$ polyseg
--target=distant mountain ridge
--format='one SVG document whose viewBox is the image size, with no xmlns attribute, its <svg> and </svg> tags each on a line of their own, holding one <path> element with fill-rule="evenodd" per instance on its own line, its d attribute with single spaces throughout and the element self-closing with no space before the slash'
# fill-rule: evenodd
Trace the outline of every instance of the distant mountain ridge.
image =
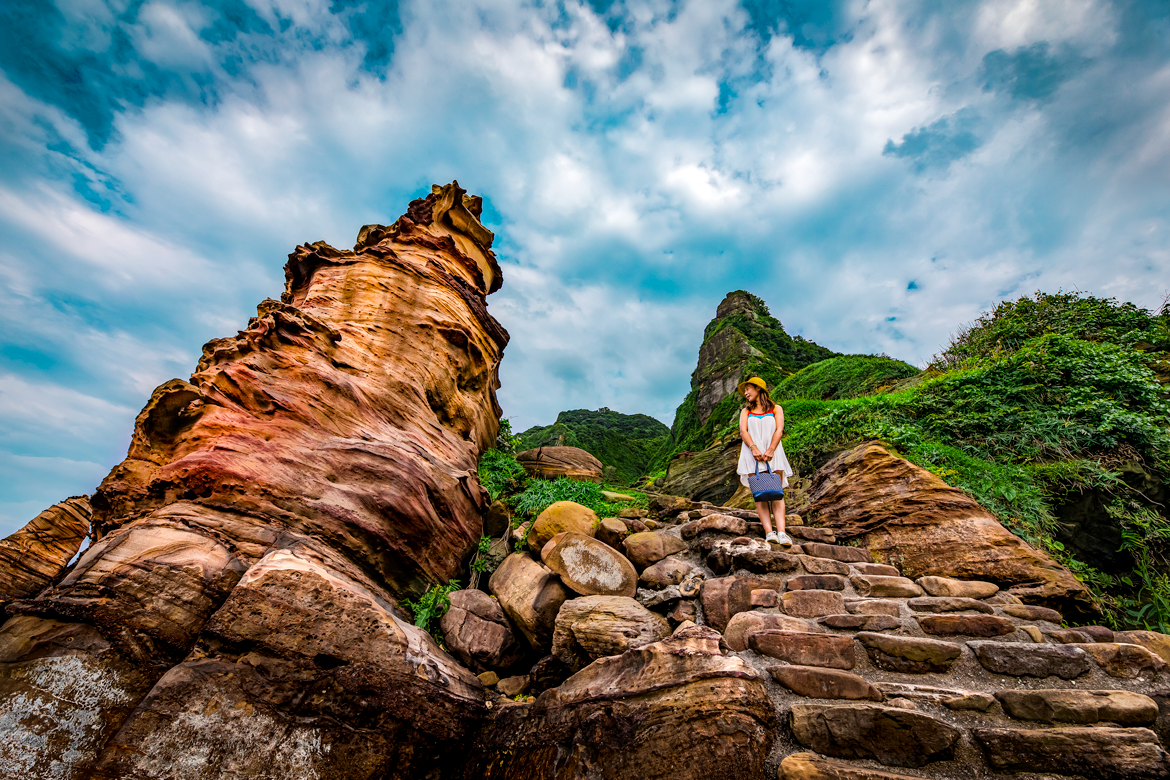
<svg viewBox="0 0 1170 780">
<path fill-rule="evenodd" d="M 626 415 L 603 407 L 595 411 L 581 409 L 561 412 L 552 426 L 534 426 L 519 434 L 519 449 L 525 450 L 543 446 L 569 446 L 578 447 L 597 457 L 605 467 L 604 479 L 609 483 L 629 484 L 648 473 L 657 453 L 669 441 L 670 429 L 657 419 L 643 414 Z"/>
</svg>

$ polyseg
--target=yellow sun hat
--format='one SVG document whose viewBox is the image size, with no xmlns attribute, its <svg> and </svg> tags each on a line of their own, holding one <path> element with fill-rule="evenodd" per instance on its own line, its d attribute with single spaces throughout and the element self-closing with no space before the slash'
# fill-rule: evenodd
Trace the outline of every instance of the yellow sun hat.
<svg viewBox="0 0 1170 780">
<path fill-rule="evenodd" d="M 750 384 L 755 385 L 766 391 L 767 389 L 766 383 L 762 378 L 756 377 L 751 377 L 751 378 L 739 384 L 737 389 L 739 394 L 743 395 L 746 386 Z"/>
</svg>

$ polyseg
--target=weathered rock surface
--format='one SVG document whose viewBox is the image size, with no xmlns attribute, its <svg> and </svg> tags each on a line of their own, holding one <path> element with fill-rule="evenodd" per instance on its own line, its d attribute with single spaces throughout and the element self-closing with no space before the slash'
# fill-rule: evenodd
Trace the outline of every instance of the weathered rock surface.
<svg viewBox="0 0 1170 780">
<path fill-rule="evenodd" d="M 779 770 L 779 780 L 919 780 L 909 775 L 831 761 L 811 753 L 794 753 L 786 757 L 781 763 Z"/>
<path fill-rule="evenodd" d="M 569 593 L 556 574 L 524 553 L 512 553 L 492 575 L 489 581 L 489 591 L 498 598 L 501 607 L 517 629 L 524 635 L 533 649 L 544 649 L 550 646 L 557 614 L 561 606 L 569 597 Z"/>
<path fill-rule="evenodd" d="M 473 670 L 495 670 L 508 668 L 521 659 L 522 649 L 499 603 L 482 591 L 470 589 L 453 592 L 449 595 L 450 607 L 440 620 L 440 627 L 446 647 L 466 666 Z"/>
<path fill-rule="evenodd" d="M 1145 648 L 1137 645 L 1100 642 L 1096 643 L 1071 644 L 1066 647 L 1082 649 L 1089 654 L 1105 673 L 1112 677 L 1127 679 L 1160 672 L 1166 669 L 1167 665 L 1161 658 Z"/>
<path fill-rule="evenodd" d="M 530 476 L 551 480 L 563 477 L 579 481 L 602 483 L 603 464 L 593 455 L 582 449 L 566 446 L 545 446 L 518 453 L 516 459 Z"/>
<path fill-rule="evenodd" d="M 758 589 L 779 589 L 783 587 L 782 580 L 761 577 L 733 576 L 708 580 L 703 587 L 700 596 L 707 624 L 721 632 L 725 630 L 731 618 L 738 613 L 752 609 L 751 592 Z"/>
<path fill-rule="evenodd" d="M 640 533 L 635 533 L 626 538 L 623 543 L 628 558 L 640 569 L 644 569 L 671 555 L 687 550 L 686 544 L 678 537 L 654 531 L 647 531 Z"/>
<path fill-rule="evenodd" d="M 844 598 L 840 592 L 823 590 L 801 590 L 783 593 L 781 597 L 781 606 L 786 614 L 799 617 L 810 618 L 821 617 L 845 612 Z"/>
<path fill-rule="evenodd" d="M 928 576 L 919 577 L 916 581 L 929 595 L 939 597 L 950 597 L 980 599 L 991 597 L 999 591 L 1000 586 L 987 582 L 951 579 L 946 577 Z"/>
<path fill-rule="evenodd" d="M 544 559 L 545 564 L 559 575 L 563 584 L 577 593 L 588 596 L 601 595 L 633 597 L 637 591 L 638 575 L 633 566 L 626 557 L 607 545 L 589 536 L 572 532 L 563 532 L 558 540 L 549 540 L 554 545 L 550 553 Z"/>
<path fill-rule="evenodd" d="M 931 762 L 950 758 L 953 754 L 953 747 L 959 736 L 959 731 L 945 722 L 926 715 L 901 709 L 868 704 L 829 705 L 797 704 L 792 707 L 790 721 L 794 737 L 801 744 L 825 755 L 843 758 L 872 758 L 886 765 L 909 767 L 919 767 Z"/>
<path fill-rule="evenodd" d="M 589 508 L 571 501 L 560 501 L 552 504 L 543 511 L 532 524 L 527 535 L 528 546 L 534 551 L 540 552 L 553 537 L 560 533 L 573 532 L 587 536 L 594 536 L 596 527 L 601 523 L 595 513 Z"/>
<path fill-rule="evenodd" d="M 961 647 L 953 643 L 923 638 L 898 636 L 871 632 L 863 632 L 855 635 L 865 648 L 873 664 L 880 669 L 898 672 L 919 674 L 930 673 L 945 673 L 961 654 Z"/>
<path fill-rule="evenodd" d="M 0 611 L 8 601 L 33 597 L 55 580 L 78 551 L 90 528 L 91 507 L 86 497 L 72 497 L 45 510 L 19 530 L 0 541 Z"/>
<path fill-rule="evenodd" d="M 848 670 L 854 668 L 856 661 L 853 638 L 848 636 L 775 630 L 765 630 L 749 634 L 748 641 L 750 648 L 759 654 L 797 665 Z"/>
<path fill-rule="evenodd" d="M 1139 645 L 1159 656 L 1164 661 L 1170 664 L 1170 636 L 1153 631 L 1134 630 L 1130 631 L 1122 631 L 1114 633 L 1114 642 Z M 1059 622 L 1058 616 L 1054 622 Z"/>
<path fill-rule="evenodd" d="M 884 697 L 881 691 L 857 675 L 842 670 L 796 665 L 768 667 L 769 674 L 779 683 L 795 693 L 809 698 L 882 701 Z"/>
<path fill-rule="evenodd" d="M 725 438 L 698 452 L 681 453 L 670 461 L 662 490 L 699 501 L 707 501 L 721 505 L 725 504 L 741 486 L 736 470 L 741 443 L 737 434 Z"/>
<path fill-rule="evenodd" d="M 596 538 L 608 545 L 619 551 L 623 549 L 622 544 L 623 540 L 630 535 L 631 531 L 621 519 L 617 518 L 605 518 L 600 521 L 596 533 Z"/>
<path fill-rule="evenodd" d="M 985 641 L 972 641 L 967 644 L 974 652 L 981 665 L 989 671 L 999 674 L 1015 676 L 1045 677 L 1056 676 L 1066 679 L 1073 679 L 1089 671 L 1091 662 L 1088 654 L 1082 649 L 1066 645 L 1029 644 Z"/>
<path fill-rule="evenodd" d="M 589 596 L 566 601 L 557 615 L 552 644 L 552 654 L 572 669 L 580 669 L 596 658 L 614 655 L 658 641 L 670 635 L 671 630 L 665 618 L 647 609 L 632 598 L 620 596 Z"/>
<path fill-rule="evenodd" d="M 872 554 L 881 561 L 897 559 L 905 577 L 933 576 L 992 582 L 1029 602 L 1057 609 L 1072 618 L 1097 614 L 1086 588 L 1061 566 L 1002 527 L 993 516 L 964 493 L 947 485 L 935 475 L 889 453 L 881 444 L 869 442 L 837 456 L 814 475 L 809 492 L 809 515 L 836 532 L 839 539 L 864 537 Z"/>
<path fill-rule="evenodd" d="M 467 780 L 527 780 L 531 778 L 562 780 L 649 778 L 655 780 L 726 780 L 764 776 L 764 763 L 771 748 L 775 726 L 774 710 L 760 676 L 740 659 L 722 654 L 719 635 L 705 627 L 690 627 L 662 641 L 596 661 L 556 688 L 543 693 L 531 706 L 494 709 L 491 722 L 468 752 L 472 757 L 461 777 Z"/>
<path fill-rule="evenodd" d="M 1006 635 L 1015 631 L 1015 624 L 1009 619 L 992 615 L 940 614 L 917 617 L 917 621 L 924 632 L 932 635 L 955 636 L 991 637 Z"/>
<path fill-rule="evenodd" d="M 763 631 L 775 630 L 792 632 L 813 633 L 819 631 L 815 624 L 803 619 L 780 614 L 768 613 L 753 610 L 738 612 L 730 618 L 723 633 L 724 640 L 732 651 L 742 651 L 748 649 L 751 635 Z"/>
<path fill-rule="evenodd" d="M 689 563 L 675 557 L 668 557 L 646 568 L 639 577 L 639 581 L 643 586 L 653 589 L 660 589 L 673 585 L 678 585 L 690 577 L 701 574 L 701 570 Z"/>
<path fill-rule="evenodd" d="M 1152 698 L 1134 692 L 1113 690 L 1078 690 L 1057 689 L 1053 690 L 1008 690 L 997 692 L 996 697 L 1010 716 L 1024 720 L 1089 725 L 1104 721 L 1112 722 L 1125 726 L 1147 726 L 1153 724 L 1158 715 L 1158 705 Z"/>
<path fill-rule="evenodd" d="M 1122 778 L 1137 780 L 1150 780 L 1170 777 L 1166 754 L 1153 731 L 1139 728 L 1081 727 L 1062 727 L 1050 729 L 1013 729 L 991 728 L 974 729 L 973 734 L 981 746 L 990 765 L 998 771 L 1018 771 L 1076 775 L 1101 779 Z"/>
<path fill-rule="evenodd" d="M 989 615 L 994 614 L 994 608 L 982 601 L 969 598 L 927 596 L 909 599 L 907 603 L 914 612 L 940 613 L 970 611 L 975 611 Z"/>
</svg>

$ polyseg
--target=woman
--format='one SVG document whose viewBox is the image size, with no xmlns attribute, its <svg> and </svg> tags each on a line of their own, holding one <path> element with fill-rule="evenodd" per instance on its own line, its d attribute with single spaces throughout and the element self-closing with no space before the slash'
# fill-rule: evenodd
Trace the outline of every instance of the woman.
<svg viewBox="0 0 1170 780">
<path fill-rule="evenodd" d="M 788 479 L 793 473 L 781 443 L 784 427 L 783 409 L 771 400 L 764 379 L 753 377 L 737 387 L 745 399 L 745 407 L 741 412 L 739 425 L 742 444 L 737 470 L 743 484 L 748 486 L 748 476 L 756 473 L 758 467 L 762 472 L 767 464 L 774 472 L 782 473 L 783 485 L 787 489 Z M 757 502 L 756 509 L 766 532 L 766 541 L 788 547 L 794 543 L 785 532 L 785 500 Z M 776 519 L 776 530 L 773 531 L 771 520 Z"/>
</svg>

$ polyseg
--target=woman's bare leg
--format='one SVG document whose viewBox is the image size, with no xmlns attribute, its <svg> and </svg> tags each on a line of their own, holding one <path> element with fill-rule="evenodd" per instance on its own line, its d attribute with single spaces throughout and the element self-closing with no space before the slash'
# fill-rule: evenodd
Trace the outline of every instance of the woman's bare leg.
<svg viewBox="0 0 1170 780">
<path fill-rule="evenodd" d="M 765 530 L 765 534 L 769 534 L 772 533 L 772 527 L 770 515 L 770 503 L 766 501 L 756 503 L 756 510 Z"/>
<path fill-rule="evenodd" d="M 786 513 L 786 503 L 784 499 L 772 503 L 776 506 L 775 519 L 776 528 L 778 533 L 785 533 Z"/>
</svg>

